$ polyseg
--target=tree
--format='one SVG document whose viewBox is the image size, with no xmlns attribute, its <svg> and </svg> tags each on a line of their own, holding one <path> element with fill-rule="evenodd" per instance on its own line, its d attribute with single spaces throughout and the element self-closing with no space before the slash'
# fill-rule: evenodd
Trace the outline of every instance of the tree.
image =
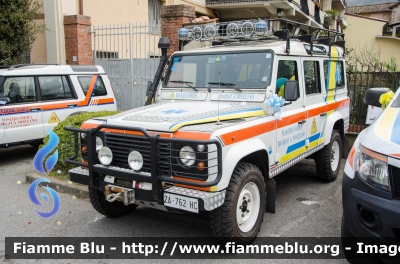
<svg viewBox="0 0 400 264">
<path fill-rule="evenodd" d="M 45 30 L 45 25 L 38 25 L 34 20 L 40 18 L 40 14 L 39 10 L 41 7 L 37 0 L 0 0 L 0 65 L 8 65 L 26 62 L 23 54 L 31 50 L 33 42 L 34 42 L 38 33 L 43 33 Z"/>
</svg>

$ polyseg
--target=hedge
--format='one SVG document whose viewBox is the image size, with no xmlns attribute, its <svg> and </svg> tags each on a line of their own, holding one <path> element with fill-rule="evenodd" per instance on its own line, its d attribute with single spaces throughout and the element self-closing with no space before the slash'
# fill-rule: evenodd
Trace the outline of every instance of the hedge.
<svg viewBox="0 0 400 264">
<path fill-rule="evenodd" d="M 56 177 L 64 179 L 68 179 L 68 170 L 77 167 L 74 165 L 70 165 L 65 162 L 65 159 L 72 156 L 74 152 L 74 148 L 73 133 L 68 131 L 64 131 L 64 127 L 69 126 L 80 128 L 83 122 L 89 119 L 94 118 L 114 115 L 120 112 L 117 111 L 101 111 L 97 112 L 88 112 L 67 117 L 64 121 L 58 123 L 58 124 L 53 130 L 59 138 L 58 151 L 58 160 L 54 168 L 49 174 Z M 44 138 L 43 143 L 39 148 L 43 147 L 47 143 L 49 139 L 49 134 Z"/>
</svg>

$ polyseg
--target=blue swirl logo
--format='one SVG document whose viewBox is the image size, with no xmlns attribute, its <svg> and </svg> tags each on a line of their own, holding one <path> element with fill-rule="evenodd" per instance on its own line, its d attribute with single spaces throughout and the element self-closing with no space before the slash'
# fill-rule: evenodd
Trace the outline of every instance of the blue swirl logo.
<svg viewBox="0 0 400 264">
<path fill-rule="evenodd" d="M 46 156 L 50 154 L 57 146 L 59 142 L 59 138 L 52 130 L 48 129 L 49 137 L 48 143 L 37 152 L 34 158 L 34 167 L 39 173 L 43 175 L 47 175 L 54 167 L 58 159 L 58 149 L 50 156 L 45 160 Z M 60 205 L 60 200 L 58 195 L 56 191 L 48 186 L 43 186 L 49 193 L 53 199 L 54 203 L 53 209 L 49 212 L 43 212 L 35 210 L 38 215 L 44 218 L 48 218 L 54 215 L 58 212 Z M 51 181 L 45 178 L 41 178 L 36 180 L 29 186 L 28 191 L 28 195 L 32 203 L 39 206 L 43 206 L 36 195 L 36 190 L 41 182 L 46 182 L 50 183 Z M 48 202 L 49 200 L 48 196 L 44 193 L 41 193 L 41 197 L 42 197 L 44 201 Z M 43 163 L 45 163 L 46 171 L 44 168 Z"/>
<path fill-rule="evenodd" d="M 59 142 L 59 138 L 58 137 L 52 130 L 48 129 L 49 136 L 49 140 L 48 143 L 37 152 L 34 158 L 34 167 L 40 174 L 45 175 L 51 171 L 54 167 L 58 159 L 58 150 L 57 150 L 49 157 L 48 158 L 45 163 L 46 171 L 46 173 L 44 169 L 43 164 L 45 157 L 53 151 L 57 146 Z"/>
<path fill-rule="evenodd" d="M 60 200 L 58 195 L 57 192 L 53 189 L 49 187 L 45 186 L 43 186 L 50 194 L 54 202 L 54 204 L 53 209 L 49 212 L 43 212 L 36 210 L 35 211 L 38 215 L 44 218 L 49 218 L 57 213 L 60 207 Z M 43 182 L 51 182 L 47 179 L 45 178 L 41 178 L 36 180 L 29 186 L 28 190 L 28 194 L 30 199 L 34 204 L 39 206 L 43 206 L 43 205 L 39 200 L 36 195 L 36 188 L 37 190 L 39 184 Z M 44 193 L 41 193 L 41 196 L 47 203 L 49 200 L 48 196 Z"/>
</svg>

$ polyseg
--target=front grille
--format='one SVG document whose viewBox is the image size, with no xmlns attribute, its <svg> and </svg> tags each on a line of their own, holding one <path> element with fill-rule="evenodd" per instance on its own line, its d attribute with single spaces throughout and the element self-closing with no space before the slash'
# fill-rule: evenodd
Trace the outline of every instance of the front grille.
<svg viewBox="0 0 400 264">
<path fill-rule="evenodd" d="M 399 199 L 400 201 L 400 168 L 394 167 L 395 166 L 390 166 L 390 172 L 393 184 L 393 191 L 394 199 Z"/>
<path fill-rule="evenodd" d="M 151 169 L 151 158 L 157 158 L 155 157 L 151 157 L 151 153 L 150 140 L 143 136 L 139 136 L 120 134 L 109 133 L 105 133 L 105 146 L 110 148 L 113 154 L 113 165 L 118 166 L 122 168 L 126 168 L 130 169 L 128 162 L 128 156 L 131 151 L 136 151 L 140 152 L 143 157 L 143 166 L 141 171 L 150 173 Z M 171 171 L 170 158 L 170 143 L 160 143 L 159 156 L 157 162 L 163 172 Z"/>
</svg>

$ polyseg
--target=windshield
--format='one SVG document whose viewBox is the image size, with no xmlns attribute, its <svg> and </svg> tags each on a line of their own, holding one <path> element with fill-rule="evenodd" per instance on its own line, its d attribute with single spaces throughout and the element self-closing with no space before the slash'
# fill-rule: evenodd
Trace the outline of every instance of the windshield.
<svg viewBox="0 0 400 264">
<path fill-rule="evenodd" d="M 200 88 L 208 87 L 212 89 L 220 86 L 226 89 L 265 88 L 269 85 L 271 76 L 272 52 L 262 52 L 240 53 L 210 54 L 176 55 L 171 58 L 171 63 L 164 81 L 164 86 L 171 88 L 183 88 L 181 87 Z"/>
</svg>

